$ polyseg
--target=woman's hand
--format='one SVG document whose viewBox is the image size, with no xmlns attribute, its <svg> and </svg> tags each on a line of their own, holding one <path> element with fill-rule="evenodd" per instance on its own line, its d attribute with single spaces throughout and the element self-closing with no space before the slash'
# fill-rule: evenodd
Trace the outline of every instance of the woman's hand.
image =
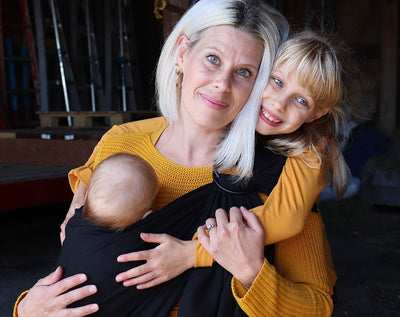
<svg viewBox="0 0 400 317">
<path fill-rule="evenodd" d="M 75 213 L 75 209 L 79 208 L 83 206 L 85 202 L 86 192 L 87 190 L 85 185 L 81 182 L 79 182 L 78 186 L 72 199 L 70 207 L 68 211 L 65 219 L 60 226 L 61 231 L 60 232 L 60 237 L 61 245 L 62 245 L 65 238 L 65 229 L 66 225 L 69 220 L 69 219 L 73 217 Z"/>
<path fill-rule="evenodd" d="M 31 316 L 39 316 L 43 317 L 48 316 L 69 316 L 73 317 L 82 316 L 87 316 L 99 310 L 98 304 L 90 304 L 82 307 L 72 308 L 67 308 L 68 305 L 91 295 L 97 292 L 97 288 L 93 285 L 89 285 L 69 291 L 72 288 L 85 282 L 88 278 L 83 274 L 78 274 L 61 280 L 62 274 L 62 268 L 58 267 L 55 271 L 38 281 L 21 301 L 18 305 L 18 317 Z"/>
<path fill-rule="evenodd" d="M 223 267 L 239 280 L 246 289 L 250 288 L 258 273 L 261 269 L 264 262 L 264 231 L 256 215 L 243 207 L 239 208 L 233 206 L 230 210 L 229 216 L 223 209 L 216 210 L 216 218 L 210 218 L 206 220 L 206 225 L 200 226 L 197 232 L 199 241 L 210 255 Z M 207 225 L 209 228 L 209 235 L 206 234 Z"/>
<path fill-rule="evenodd" d="M 150 243 L 158 243 L 159 245 L 153 249 L 141 251 L 120 255 L 117 259 L 118 262 L 127 262 L 144 260 L 146 263 L 117 275 L 116 282 L 123 282 L 123 286 L 130 286 L 137 285 L 137 289 L 142 289 L 149 288 L 167 281 L 179 275 L 194 266 L 196 241 L 185 241 L 178 239 L 166 234 L 161 234 L 141 233 L 141 239 Z"/>
</svg>

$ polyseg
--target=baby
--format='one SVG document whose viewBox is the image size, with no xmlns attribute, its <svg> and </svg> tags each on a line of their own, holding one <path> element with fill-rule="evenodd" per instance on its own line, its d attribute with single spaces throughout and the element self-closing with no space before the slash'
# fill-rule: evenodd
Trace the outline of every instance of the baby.
<svg viewBox="0 0 400 317">
<path fill-rule="evenodd" d="M 101 227 L 107 227 L 119 231 L 134 223 L 148 215 L 151 211 L 152 205 L 158 190 L 158 183 L 156 174 L 152 167 L 144 160 L 136 156 L 129 154 L 117 154 L 101 162 L 96 168 L 93 174 L 87 191 L 86 202 L 83 208 L 82 216 L 94 225 Z"/>
</svg>

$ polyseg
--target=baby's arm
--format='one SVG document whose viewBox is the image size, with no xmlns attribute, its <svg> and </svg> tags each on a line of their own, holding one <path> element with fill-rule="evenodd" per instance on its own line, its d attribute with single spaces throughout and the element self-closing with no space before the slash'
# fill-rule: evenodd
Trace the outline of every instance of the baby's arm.
<svg viewBox="0 0 400 317">
<path fill-rule="evenodd" d="M 265 245 L 272 244 L 290 238 L 294 236 L 302 231 L 312 207 L 317 200 L 321 192 L 327 183 L 329 170 L 326 165 L 316 166 L 315 162 L 313 167 L 303 161 L 301 157 L 297 156 L 295 157 L 288 157 L 282 171 L 277 184 L 265 201 L 264 205 L 253 208 L 251 211 L 257 214 L 265 231 Z M 211 266 L 213 261 L 212 257 L 207 253 L 200 243 L 196 244 L 195 267 Z"/>
</svg>

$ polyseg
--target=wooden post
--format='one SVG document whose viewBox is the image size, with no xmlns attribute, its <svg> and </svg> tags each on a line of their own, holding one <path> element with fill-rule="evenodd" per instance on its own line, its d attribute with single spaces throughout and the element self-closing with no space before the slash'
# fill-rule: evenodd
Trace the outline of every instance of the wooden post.
<svg viewBox="0 0 400 317">
<path fill-rule="evenodd" d="M 381 35 L 381 90 L 378 127 L 380 131 L 390 137 L 391 137 L 395 134 L 397 127 L 397 119 L 398 115 L 397 110 L 398 64 L 398 47 L 399 43 L 398 38 L 398 15 L 399 11 L 398 0 L 384 0 L 383 3 L 382 26 Z"/>
</svg>

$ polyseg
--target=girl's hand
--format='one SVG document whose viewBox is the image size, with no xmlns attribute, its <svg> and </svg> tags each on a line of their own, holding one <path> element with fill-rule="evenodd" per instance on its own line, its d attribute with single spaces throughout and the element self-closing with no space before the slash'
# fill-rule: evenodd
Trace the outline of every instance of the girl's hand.
<svg viewBox="0 0 400 317">
<path fill-rule="evenodd" d="M 117 258 L 117 262 L 123 262 L 138 261 L 142 260 L 147 261 L 146 263 L 115 276 L 117 282 L 123 282 L 123 286 L 131 286 L 136 285 L 138 289 L 142 289 L 149 288 L 167 281 L 179 275 L 194 266 L 196 241 L 195 240 L 185 241 L 175 238 L 167 234 L 163 234 L 141 233 L 141 239 L 150 243 L 158 243 L 159 245 L 153 249 L 129 253 L 121 255 Z"/>
<path fill-rule="evenodd" d="M 246 289 L 250 288 L 258 273 L 261 269 L 264 262 L 264 231 L 256 215 L 243 207 L 239 208 L 233 206 L 230 210 L 229 216 L 223 209 L 216 210 L 216 218 L 210 218 L 206 220 L 206 225 L 200 226 L 197 232 L 199 241 L 210 255 L 223 267 L 239 280 Z M 206 230 L 207 226 L 210 228 L 207 235 Z"/>
<path fill-rule="evenodd" d="M 72 288 L 85 282 L 88 278 L 83 274 L 78 274 L 61 280 L 62 274 L 62 268 L 58 267 L 55 271 L 38 281 L 20 302 L 17 308 L 19 317 L 30 316 L 39 316 L 43 317 L 48 316 L 72 316 L 70 317 L 87 316 L 99 310 L 98 304 L 92 304 L 81 307 L 73 308 L 67 308 L 68 305 L 96 293 L 98 289 L 93 285 L 88 285 L 69 291 Z"/>
</svg>

